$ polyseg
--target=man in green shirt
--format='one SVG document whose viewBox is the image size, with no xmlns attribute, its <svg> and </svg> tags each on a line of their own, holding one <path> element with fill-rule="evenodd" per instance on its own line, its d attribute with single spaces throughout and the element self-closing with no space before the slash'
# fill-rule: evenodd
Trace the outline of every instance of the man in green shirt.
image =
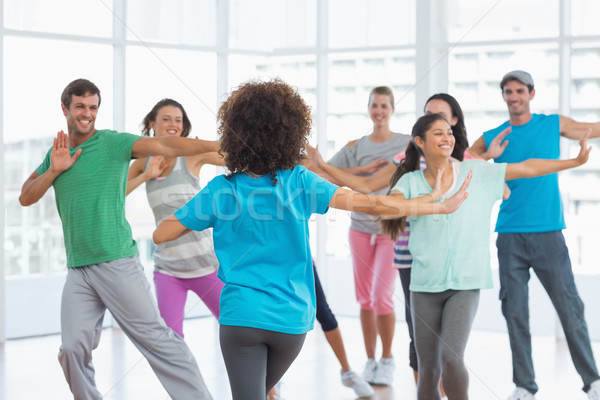
<svg viewBox="0 0 600 400">
<path fill-rule="evenodd" d="M 98 346 L 105 312 L 108 308 L 121 328 L 147 359 L 155 373 L 171 397 L 175 399 L 212 399 L 193 356 L 184 341 L 166 326 L 159 314 L 150 294 L 150 287 L 138 257 L 137 247 L 125 216 L 125 191 L 130 159 L 158 155 L 169 157 L 186 156 L 218 150 L 218 142 L 176 137 L 146 138 L 126 133 L 95 129 L 95 122 L 101 99 L 99 90 L 90 80 L 78 79 L 68 84 L 61 97 L 62 109 L 67 121 L 68 133 L 59 132 L 44 160 L 24 184 L 19 201 L 24 206 L 34 205 L 53 185 L 57 207 L 62 222 L 67 258 L 68 273 L 63 291 L 61 309 L 61 344 L 59 360 L 75 399 L 101 399 L 102 395 L 95 385 L 92 351 Z"/>
</svg>

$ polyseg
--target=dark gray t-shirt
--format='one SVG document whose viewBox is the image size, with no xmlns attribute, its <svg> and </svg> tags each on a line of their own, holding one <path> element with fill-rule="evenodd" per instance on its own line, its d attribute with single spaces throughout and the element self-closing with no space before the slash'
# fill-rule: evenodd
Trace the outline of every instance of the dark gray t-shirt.
<svg viewBox="0 0 600 400">
<path fill-rule="evenodd" d="M 345 146 L 332 157 L 328 162 L 332 165 L 338 168 L 349 168 L 364 165 L 379 159 L 385 159 L 391 162 L 396 154 L 404 150 L 410 141 L 410 136 L 398 133 L 385 142 L 377 143 L 372 142 L 369 136 L 364 136 L 356 141 L 355 146 Z M 366 214 L 353 212 L 351 218 L 351 228 L 361 232 L 372 234 L 380 234 L 381 230 L 379 222 L 374 221 L 378 218 Z M 387 187 L 372 193 L 375 194 L 386 194 L 388 189 Z M 364 174 L 360 176 L 370 176 Z"/>
</svg>

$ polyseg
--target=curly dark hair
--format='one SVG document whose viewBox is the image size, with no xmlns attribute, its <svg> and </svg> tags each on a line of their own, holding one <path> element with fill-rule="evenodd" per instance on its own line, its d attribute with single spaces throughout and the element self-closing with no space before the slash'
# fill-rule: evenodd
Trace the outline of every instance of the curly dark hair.
<svg viewBox="0 0 600 400">
<path fill-rule="evenodd" d="M 247 82 L 236 88 L 218 110 L 217 119 L 219 123 L 218 132 L 221 137 L 220 152 L 226 154 L 225 163 L 230 172 L 229 178 L 236 173 L 247 171 L 260 175 L 270 174 L 274 186 L 277 181 L 275 175 L 277 170 L 291 169 L 305 158 L 304 151 L 311 126 L 311 117 L 310 108 L 293 88 L 278 78 L 267 82 L 259 81 Z"/>
</svg>

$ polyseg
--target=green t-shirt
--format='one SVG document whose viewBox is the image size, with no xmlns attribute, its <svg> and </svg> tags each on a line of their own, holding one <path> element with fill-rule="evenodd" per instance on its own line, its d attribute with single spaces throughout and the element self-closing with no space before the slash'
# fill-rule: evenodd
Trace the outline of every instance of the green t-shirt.
<svg viewBox="0 0 600 400">
<path fill-rule="evenodd" d="M 470 195 L 456 212 L 446 215 L 431 215 L 410 217 L 410 230 L 409 249 L 413 257 L 410 291 L 438 293 L 449 289 L 460 290 L 467 290 L 491 288 L 493 283 L 490 266 L 490 253 L 491 213 L 493 205 L 503 197 L 506 164 L 494 164 L 478 160 L 468 160 L 458 164 L 460 168 L 455 186 L 447 196 L 454 194 L 460 187 L 470 170 L 474 171 L 468 191 Z M 420 197 L 432 191 L 421 170 L 404 174 L 393 189 L 404 193 L 406 199 Z"/>
<path fill-rule="evenodd" d="M 131 229 L 125 217 L 125 209 L 126 183 L 133 144 L 140 136 L 108 130 L 98 130 L 92 137 L 78 147 L 71 149 L 71 155 L 80 147 L 82 152 L 76 162 L 66 171 L 57 177 L 53 184 L 58 212 L 62 221 L 68 267 L 77 267 L 111 261 L 137 254 L 137 246 L 132 237 Z M 41 175 L 50 167 L 50 148 L 42 164 L 34 171 Z"/>
</svg>

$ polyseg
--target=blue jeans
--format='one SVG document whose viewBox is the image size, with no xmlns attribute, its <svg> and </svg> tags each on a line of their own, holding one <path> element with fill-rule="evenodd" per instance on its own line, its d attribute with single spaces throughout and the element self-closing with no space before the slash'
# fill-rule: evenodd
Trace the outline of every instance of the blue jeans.
<svg viewBox="0 0 600 400">
<path fill-rule="evenodd" d="M 512 354 L 513 372 L 513 383 L 535 394 L 538 390 L 533 366 L 529 320 L 528 293 L 528 282 L 530 278 L 530 267 L 535 272 L 552 302 L 561 322 L 574 365 L 583 381 L 583 390 L 587 392 L 592 382 L 600 379 L 595 363 L 587 326 L 584 316 L 584 307 L 576 288 L 568 251 L 561 231 L 538 233 L 511 233 L 499 234 L 496 242 L 498 251 L 500 283 L 500 299 L 502 303 L 502 311 L 507 323 Z"/>
</svg>

